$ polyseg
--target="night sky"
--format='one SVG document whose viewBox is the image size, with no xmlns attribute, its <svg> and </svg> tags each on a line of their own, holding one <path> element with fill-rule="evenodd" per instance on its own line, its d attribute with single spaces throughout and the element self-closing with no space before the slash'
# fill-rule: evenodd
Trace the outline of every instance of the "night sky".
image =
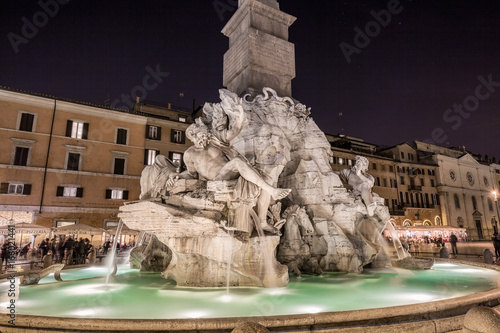
<svg viewBox="0 0 500 333">
<path fill-rule="evenodd" d="M 390 146 L 406 141 L 429 139 L 442 146 L 463 146 L 475 153 L 500 159 L 500 4 L 493 0 L 437 0 L 343 1 L 329 0 L 317 1 L 281 0 L 280 8 L 298 19 L 290 28 L 290 41 L 296 45 L 296 77 L 292 82 L 293 97 L 312 108 L 312 116 L 324 132 L 332 134 L 341 133 L 361 138 L 370 143 Z M 222 62 L 229 40 L 220 32 L 236 8 L 234 0 L 152 0 L 132 1 L 72 0 L 62 5 L 55 0 L 27 1 L 2 1 L 0 8 L 0 85 L 74 100 L 103 104 L 107 100 L 117 107 L 127 108 L 134 98 L 121 98 L 122 94 L 146 92 L 145 100 L 151 103 L 169 103 L 191 108 L 194 98 L 196 105 L 218 101 L 218 89 L 222 87 Z M 368 23 L 370 43 L 356 36 L 355 28 L 365 31 Z M 142 79 L 151 72 L 157 72 L 157 82 L 150 81 L 146 90 Z M 375 22 L 374 13 L 378 13 L 385 26 Z M 349 64 L 340 44 L 350 51 Z"/>
</svg>

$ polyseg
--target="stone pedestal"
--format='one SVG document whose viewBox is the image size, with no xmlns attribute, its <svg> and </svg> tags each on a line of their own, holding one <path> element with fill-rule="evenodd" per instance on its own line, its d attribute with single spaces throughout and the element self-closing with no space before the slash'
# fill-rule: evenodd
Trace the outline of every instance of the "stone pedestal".
<svg viewBox="0 0 500 333">
<path fill-rule="evenodd" d="M 285 287 L 288 283 L 288 268 L 277 261 L 275 257 L 276 248 L 279 242 L 279 236 L 254 237 L 244 241 L 232 237 L 231 233 L 223 230 L 220 226 L 221 212 L 199 209 L 182 207 L 182 197 L 172 201 L 178 202 L 181 206 L 175 207 L 158 202 L 148 201 L 140 201 L 120 207 L 119 217 L 129 228 L 153 234 L 172 252 L 172 258 L 162 276 L 174 279 L 179 286 L 206 287 L 243 286 L 272 287 Z"/>
</svg>

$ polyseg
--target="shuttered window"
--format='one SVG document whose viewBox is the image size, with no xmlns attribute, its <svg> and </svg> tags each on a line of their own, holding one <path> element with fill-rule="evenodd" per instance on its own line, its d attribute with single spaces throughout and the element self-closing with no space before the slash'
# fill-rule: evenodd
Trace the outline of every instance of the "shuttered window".
<svg viewBox="0 0 500 333">
<path fill-rule="evenodd" d="M 85 122 L 81 121 L 79 121 L 67 120 L 66 132 L 66 136 L 78 139 L 87 139 L 88 137 L 89 124 Z"/>
</svg>

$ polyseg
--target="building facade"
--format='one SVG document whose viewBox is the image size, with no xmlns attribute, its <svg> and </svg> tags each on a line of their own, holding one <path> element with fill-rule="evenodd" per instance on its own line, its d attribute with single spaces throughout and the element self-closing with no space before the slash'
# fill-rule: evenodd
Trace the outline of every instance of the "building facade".
<svg viewBox="0 0 500 333">
<path fill-rule="evenodd" d="M 399 212 L 402 213 L 399 217 L 393 216 L 398 225 L 407 226 L 439 226 L 443 224 L 443 218 L 437 184 L 437 180 L 436 176 L 438 168 L 436 164 L 423 161 L 418 158 L 417 150 L 411 145 L 407 143 L 404 143 L 379 151 L 387 156 L 391 156 L 394 161 L 394 177 L 398 198 L 393 202 L 398 204 Z"/>
<path fill-rule="evenodd" d="M 447 225 L 466 229 L 470 240 L 489 240 L 498 228 L 496 222 L 498 214 L 495 199 L 493 192 L 498 190 L 497 165 L 486 163 L 481 163 L 471 154 L 463 150 L 446 148 L 420 142 L 415 143 L 422 159 L 431 160 L 439 166 L 438 179 L 438 189 L 442 204 L 442 214 L 445 219 L 444 223 Z"/>
<path fill-rule="evenodd" d="M 433 226 L 442 224 L 442 217 L 437 187 L 436 172 L 437 166 L 433 164 L 423 163 L 417 160 L 417 152 L 413 147 L 406 143 L 380 150 L 377 145 L 365 142 L 361 139 L 342 135 L 327 135 L 327 139 L 331 142 L 333 155 L 331 159 L 332 168 L 336 171 L 346 168 L 350 168 L 354 163 L 356 155 L 365 156 L 369 161 L 369 168 L 368 173 L 375 178 L 375 184 L 372 191 L 384 199 L 385 203 L 389 208 L 391 220 L 395 225 L 404 226 Z"/>
<path fill-rule="evenodd" d="M 181 162 L 183 153 L 191 143 L 185 140 L 185 130 L 192 120 L 191 114 L 184 111 L 153 107 L 139 104 L 129 111 L 88 104 L 2 88 L 0 92 L 0 107 L 2 114 L 0 121 L 0 138 L 3 143 L 0 148 L 0 223 L 4 224 L 12 219 L 17 223 L 25 222 L 54 227 L 77 223 L 103 228 L 115 226 L 118 222 L 117 215 L 119 207 L 126 201 L 138 200 L 140 192 L 140 175 L 145 165 L 152 162 L 150 151 L 167 155 Z"/>
</svg>

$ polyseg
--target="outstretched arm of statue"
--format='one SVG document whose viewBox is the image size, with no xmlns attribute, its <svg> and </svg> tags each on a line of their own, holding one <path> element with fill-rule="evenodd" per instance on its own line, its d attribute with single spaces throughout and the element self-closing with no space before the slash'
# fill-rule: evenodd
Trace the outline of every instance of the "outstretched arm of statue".
<svg viewBox="0 0 500 333">
<path fill-rule="evenodd" d="M 172 173 L 169 178 L 166 182 L 167 187 L 172 187 L 178 179 L 198 179 L 197 174 L 192 174 L 186 170 L 181 173 Z"/>
<path fill-rule="evenodd" d="M 242 100 L 241 98 L 234 100 L 231 98 L 224 98 L 221 103 L 224 112 L 228 115 L 230 120 L 226 136 L 227 141 L 229 142 L 237 136 L 240 132 L 243 127 L 244 122 L 246 117 L 245 118 L 245 113 L 243 108 L 241 104 Z"/>
</svg>

